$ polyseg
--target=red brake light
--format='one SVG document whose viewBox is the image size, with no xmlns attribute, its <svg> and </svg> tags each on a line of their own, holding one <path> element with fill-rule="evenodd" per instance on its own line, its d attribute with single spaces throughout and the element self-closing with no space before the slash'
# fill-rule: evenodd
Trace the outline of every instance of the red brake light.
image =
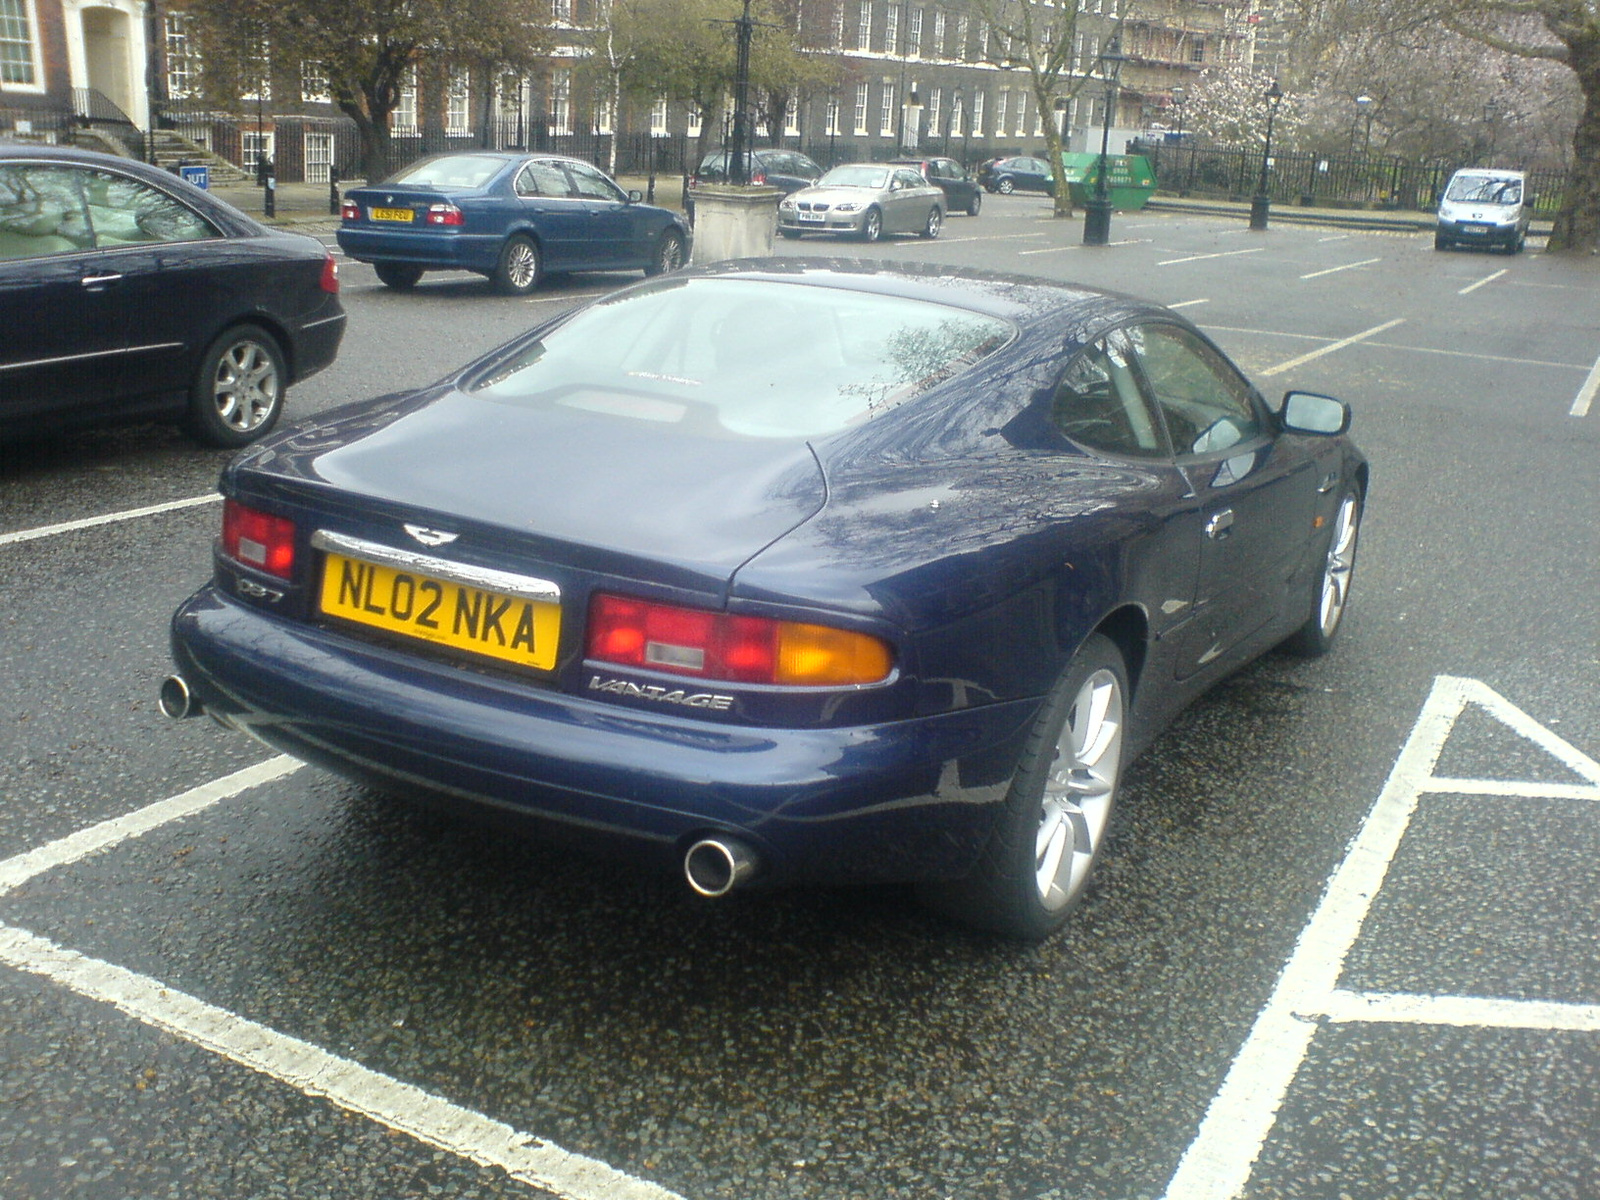
<svg viewBox="0 0 1600 1200">
<path fill-rule="evenodd" d="M 462 210 L 450 203 L 431 204 L 426 213 L 426 223 L 431 225 L 452 226 L 462 226 L 464 222 L 464 214 Z"/>
<path fill-rule="evenodd" d="M 346 221 L 360 220 L 360 207 L 354 200 L 346 199 L 341 202 L 341 220 Z"/>
<path fill-rule="evenodd" d="M 893 668 L 891 647 L 871 635 L 819 625 L 730 614 L 656 603 L 599 593 L 591 603 L 588 626 L 587 657 L 600 661 L 711 680 L 797 686 L 846 686 L 882 682 Z"/>
<path fill-rule="evenodd" d="M 244 564 L 286 580 L 292 577 L 294 563 L 294 525 L 290 520 L 250 508 L 234 500 L 225 500 L 223 514 L 222 551 L 226 556 Z"/>
<path fill-rule="evenodd" d="M 752 172 L 750 181 L 754 185 L 762 185 L 766 183 L 766 177 L 763 171 L 758 170 Z"/>
<path fill-rule="evenodd" d="M 340 291 L 339 275 L 337 262 L 330 253 L 325 256 L 320 279 L 321 288 L 325 293 L 336 294 Z"/>
</svg>

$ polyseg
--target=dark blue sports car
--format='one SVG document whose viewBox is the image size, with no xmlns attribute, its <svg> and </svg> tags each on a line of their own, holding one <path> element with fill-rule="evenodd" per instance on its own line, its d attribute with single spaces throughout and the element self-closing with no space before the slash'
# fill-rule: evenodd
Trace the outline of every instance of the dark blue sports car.
<svg viewBox="0 0 1600 1200">
<path fill-rule="evenodd" d="M 231 463 L 214 578 L 174 616 L 175 675 L 163 684 L 163 707 L 174 716 L 203 710 L 290 753 L 365 781 L 503 809 L 643 848 L 680 863 L 696 891 L 716 896 L 749 881 L 916 880 L 935 904 L 969 924 L 1036 939 L 1056 929 L 1087 885 L 1126 763 L 1188 699 L 1244 662 L 1282 643 L 1309 655 L 1328 649 L 1346 609 L 1368 476 L 1342 401 L 1300 392 L 1270 406 L 1198 329 L 1164 308 L 1067 285 L 966 271 L 810 260 L 751 260 L 651 280 L 556 318 L 426 390 L 376 399 L 281 433 Z"/>
<path fill-rule="evenodd" d="M 513 295 L 531 292 L 545 272 L 588 270 L 642 270 L 648 275 L 679 269 L 686 261 L 690 233 L 681 218 L 666 209 L 640 203 L 639 193 L 626 193 L 599 169 L 579 160 L 556 155 L 484 150 L 435 156 L 409 165 L 381 184 L 346 192 L 337 242 L 349 257 L 372 264 L 384 285 L 401 291 L 413 287 L 426 270 L 469 270 L 489 277 L 499 290 Z"/>
</svg>

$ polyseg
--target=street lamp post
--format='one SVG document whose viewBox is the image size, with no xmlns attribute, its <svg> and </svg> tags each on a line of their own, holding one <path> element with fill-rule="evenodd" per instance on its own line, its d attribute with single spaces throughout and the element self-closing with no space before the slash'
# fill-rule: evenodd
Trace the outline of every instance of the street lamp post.
<svg viewBox="0 0 1600 1200">
<path fill-rule="evenodd" d="M 1084 245 L 1106 245 L 1109 241 L 1111 206 L 1107 182 L 1109 132 L 1119 73 L 1123 60 L 1118 39 L 1113 38 L 1098 59 L 1105 87 L 1101 150 L 1099 155 L 1094 193 L 1085 204 Z"/>
<path fill-rule="evenodd" d="M 1262 231 L 1267 229 L 1270 209 L 1269 178 L 1273 132 L 1276 113 L 1284 97 L 1284 93 L 1275 79 L 1264 96 L 1267 106 L 1267 122 L 1261 167 L 1257 191 L 1252 200 L 1249 228 L 1253 230 Z"/>
<path fill-rule="evenodd" d="M 1501 107 L 1500 100 L 1491 97 L 1484 105 L 1484 119 L 1488 132 L 1488 160 L 1484 165 L 1493 167 L 1496 152 L 1497 134 L 1497 121 Z"/>
<path fill-rule="evenodd" d="M 1187 93 L 1185 87 L 1180 85 L 1171 88 L 1171 102 L 1176 111 L 1176 145 L 1180 154 L 1183 147 L 1183 134 Z M 1179 190 L 1179 197 L 1187 195 L 1188 190 L 1187 186 L 1181 186 Z M 1193 154 L 1191 151 L 1190 160 L 1190 176 L 1193 172 Z"/>
<path fill-rule="evenodd" d="M 1365 130 L 1363 146 L 1363 172 L 1366 178 L 1365 198 L 1370 201 L 1372 189 L 1372 182 L 1370 164 L 1370 148 L 1374 101 L 1371 96 L 1364 93 L 1354 99 L 1359 115 L 1365 118 Z"/>
<path fill-rule="evenodd" d="M 963 90 L 958 86 L 952 90 L 950 101 L 950 108 L 947 116 L 944 143 L 944 153 L 948 158 L 950 151 L 950 142 L 958 111 L 961 115 L 964 122 L 965 114 L 963 109 L 964 97 Z"/>
<path fill-rule="evenodd" d="M 829 138 L 829 168 L 837 164 L 836 149 L 836 143 L 839 120 L 839 96 L 837 86 L 830 89 L 828 134 Z"/>
</svg>

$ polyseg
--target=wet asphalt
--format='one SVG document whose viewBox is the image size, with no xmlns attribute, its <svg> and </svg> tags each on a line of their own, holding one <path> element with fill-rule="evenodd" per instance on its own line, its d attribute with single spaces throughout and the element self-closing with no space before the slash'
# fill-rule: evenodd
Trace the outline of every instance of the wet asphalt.
<svg viewBox="0 0 1600 1200">
<path fill-rule="evenodd" d="M 1198 701 L 1132 769 L 1095 888 L 1065 933 L 1038 949 L 998 943 L 944 926 L 897 888 L 756 892 L 710 904 L 626 861 L 583 857 L 302 769 L 82 860 L 38 874 L 0 897 L 0 923 L 131 971 L 616 1170 L 587 1200 L 639 1179 L 693 1200 L 1160 1198 L 1441 675 L 1478 680 L 1572 748 L 1600 757 L 1597 421 L 1569 412 L 1600 352 L 1595 267 L 1542 257 L 1435 254 L 1426 235 L 1280 227 L 1252 236 L 1224 219 L 1119 213 L 1110 248 L 1085 249 L 1034 200 L 991 197 L 979 219 L 951 218 L 940 241 L 894 240 L 869 253 L 1082 279 L 1180 305 L 1272 393 L 1290 385 L 1346 397 L 1374 471 L 1353 607 L 1335 653 L 1313 664 L 1270 655 Z M 0 962 L 0 1194 L 8 1197 L 531 1197 L 549 1193 L 257 1072 L 33 972 Z M 207 576 L 218 506 L 203 505 L 0 545 L 0 861 L 271 757 L 265 749 L 204 721 L 166 722 L 154 708 L 171 609 Z M 1600 1112 L 1600 1033 L 1533 1028 L 1320 1021 L 1242 1194 L 1247 1198 L 1593 1197 Z M 1424 794 L 1339 977 L 1345 989 L 1600 1005 L 1600 810 L 1592 800 L 1479 792 Z M 297 413 L 426 381 L 561 306 L 625 281 L 597 275 L 554 282 L 528 302 L 500 298 L 466 275 L 388 294 L 364 266 L 344 268 L 351 327 L 338 364 L 291 395 Z M 207 494 L 224 459 L 163 428 L 138 427 L 0 450 L 0 535 Z M 1466 780 L 1584 786 L 1583 776 L 1501 721 L 1469 707 L 1452 726 L 1434 773 Z M 1404 322 L 1296 366 L 1283 364 L 1398 319 Z M 810 238 L 785 252 L 834 255 L 842 248 Z"/>
</svg>

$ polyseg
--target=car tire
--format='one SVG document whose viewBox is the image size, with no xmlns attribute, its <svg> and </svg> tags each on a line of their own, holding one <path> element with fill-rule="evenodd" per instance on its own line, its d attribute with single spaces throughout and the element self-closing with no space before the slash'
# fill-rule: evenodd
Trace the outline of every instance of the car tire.
<svg viewBox="0 0 1600 1200">
<path fill-rule="evenodd" d="M 938 238 L 942 225 L 942 211 L 936 206 L 930 209 L 921 235 L 925 239 L 932 240 Z"/>
<path fill-rule="evenodd" d="M 1003 177 L 996 183 L 996 189 L 1002 194 L 1008 195 L 1013 193 L 1015 189 L 1015 182 L 1009 177 Z"/>
<path fill-rule="evenodd" d="M 878 241 L 882 233 L 882 215 L 880 210 L 874 207 L 867 210 L 863 217 L 862 227 L 858 238 L 864 242 L 870 243 Z"/>
<path fill-rule="evenodd" d="M 1084 642 L 1035 719 L 990 838 L 973 873 L 961 881 L 923 886 L 921 895 L 928 904 L 961 923 L 1024 941 L 1037 942 L 1059 930 L 1085 893 L 1107 833 L 1123 771 L 1129 690 L 1124 659 L 1114 642 L 1096 633 Z"/>
<path fill-rule="evenodd" d="M 222 448 L 241 448 L 271 430 L 281 413 L 289 379 L 285 359 L 277 340 L 259 325 L 242 324 L 225 331 L 208 346 L 199 363 L 189 401 L 186 425 L 193 438 L 206 445 Z"/>
<path fill-rule="evenodd" d="M 1452 244 L 1451 240 L 1442 234 L 1436 233 L 1434 241 L 1434 248 L 1437 250 L 1447 250 L 1451 248 Z"/>
<path fill-rule="evenodd" d="M 663 232 L 655 247 L 650 262 L 645 268 L 645 276 L 656 276 L 681 269 L 685 264 L 686 258 L 684 238 L 675 230 L 669 229 Z"/>
<path fill-rule="evenodd" d="M 507 295 L 526 295 L 535 289 L 542 275 L 542 257 L 538 243 L 525 235 L 517 234 L 509 238 L 504 245 L 492 279 L 497 290 Z"/>
<path fill-rule="evenodd" d="M 407 291 L 413 289 L 425 272 L 422 267 L 398 263 L 374 263 L 374 269 L 379 279 L 387 288 L 398 291 Z"/>
<path fill-rule="evenodd" d="M 1284 648 L 1305 658 L 1321 657 L 1330 650 L 1348 608 L 1350 589 L 1353 580 L 1363 504 L 1362 494 L 1353 487 L 1346 491 L 1336 512 L 1323 557 L 1321 568 L 1313 582 L 1310 609 L 1306 621 L 1284 644 Z"/>
<path fill-rule="evenodd" d="M 975 217 L 979 215 L 982 204 L 982 193 L 975 189 L 965 211 L 969 217 Z"/>
</svg>

